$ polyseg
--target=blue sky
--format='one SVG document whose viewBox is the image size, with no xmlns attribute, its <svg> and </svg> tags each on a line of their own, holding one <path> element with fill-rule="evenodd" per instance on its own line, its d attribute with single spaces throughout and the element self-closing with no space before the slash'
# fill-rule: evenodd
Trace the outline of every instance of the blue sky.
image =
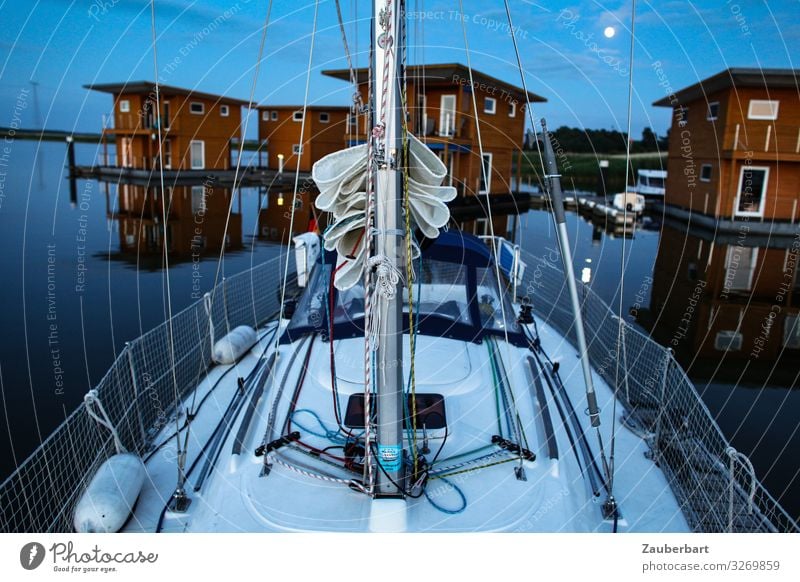
<svg viewBox="0 0 800 582">
<path fill-rule="evenodd" d="M 98 130 L 111 105 L 111 97 L 82 89 L 85 83 L 154 79 L 149 0 L 0 0 L 0 126 L 9 125 L 18 95 L 35 81 L 38 101 L 23 112 L 23 126 L 58 129 Z M 666 94 L 660 79 L 676 90 L 732 66 L 793 68 L 800 57 L 800 5 L 797 0 L 770 1 L 732 0 L 689 2 L 668 0 L 663 2 L 637 2 L 633 132 L 637 137 L 645 125 L 663 133 L 668 125 L 669 113 L 650 104 Z M 631 2 L 555 2 L 511 0 L 511 8 L 529 89 L 548 98 L 548 103 L 535 107 L 535 116 L 546 116 L 551 127 L 566 125 L 590 128 L 621 128 L 625 127 Z M 250 91 L 267 0 L 156 0 L 157 50 L 161 82 L 246 99 Z M 307 0 L 275 0 L 256 92 L 257 101 L 268 103 L 303 103 L 315 2 Z M 408 10 L 415 12 L 409 23 L 410 62 L 466 62 L 459 2 L 408 0 Z M 464 1 L 464 17 L 473 67 L 515 84 L 520 82 L 502 0 Z M 352 93 L 346 83 L 321 76 L 319 70 L 346 66 L 333 0 L 320 0 L 309 101 L 328 104 L 347 104 Z M 369 1 L 340 0 L 349 41 L 360 65 L 367 63 Z M 602 32 L 611 25 L 617 34 L 607 39 Z"/>
</svg>

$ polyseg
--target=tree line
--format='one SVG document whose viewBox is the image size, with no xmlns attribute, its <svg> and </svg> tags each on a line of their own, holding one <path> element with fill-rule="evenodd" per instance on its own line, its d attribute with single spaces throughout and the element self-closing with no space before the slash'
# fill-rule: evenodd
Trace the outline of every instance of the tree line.
<svg viewBox="0 0 800 582">
<path fill-rule="evenodd" d="M 597 129 L 582 129 L 563 126 L 551 132 L 554 138 L 565 152 L 576 153 L 590 153 L 619 154 L 626 152 L 626 133 L 617 130 Z M 669 137 L 669 130 L 662 136 L 657 136 L 650 127 L 644 127 L 640 140 L 631 140 L 631 153 L 639 153 L 661 151 L 666 151 Z M 533 135 L 529 134 L 526 143 L 526 149 L 532 149 L 536 147 L 532 140 Z"/>
</svg>

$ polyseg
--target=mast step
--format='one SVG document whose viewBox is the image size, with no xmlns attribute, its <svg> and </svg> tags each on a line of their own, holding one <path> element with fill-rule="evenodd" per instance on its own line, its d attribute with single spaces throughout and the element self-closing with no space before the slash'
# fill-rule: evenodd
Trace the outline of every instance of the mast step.
<svg viewBox="0 0 800 582">
<path fill-rule="evenodd" d="M 369 530 L 376 533 L 398 533 L 407 531 L 407 505 L 405 499 L 389 498 L 379 498 L 371 501 L 370 509 Z"/>
</svg>

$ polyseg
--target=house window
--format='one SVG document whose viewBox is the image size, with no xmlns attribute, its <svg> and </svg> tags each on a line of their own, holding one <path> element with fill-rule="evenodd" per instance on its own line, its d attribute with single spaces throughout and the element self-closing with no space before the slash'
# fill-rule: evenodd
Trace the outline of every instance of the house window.
<svg viewBox="0 0 800 582">
<path fill-rule="evenodd" d="M 743 337 L 740 332 L 733 330 L 722 330 L 717 333 L 715 339 L 715 349 L 719 351 L 739 351 L 742 349 Z"/>
<path fill-rule="evenodd" d="M 423 94 L 419 94 L 417 98 L 416 111 L 416 130 L 419 135 L 429 135 L 433 130 L 433 125 L 432 120 L 429 127 L 426 104 L 427 106 L 426 96 Z"/>
<path fill-rule="evenodd" d="M 162 120 L 164 129 L 170 129 L 170 103 L 165 101 L 162 105 L 163 113 Z"/>
<path fill-rule="evenodd" d="M 760 167 L 744 165 L 741 169 L 736 207 L 736 215 L 743 216 L 762 216 L 764 207 L 769 171 L 769 167 Z"/>
<path fill-rule="evenodd" d="M 204 141 L 200 140 L 192 140 L 190 143 L 190 165 L 191 169 L 205 169 L 205 148 Z"/>
<path fill-rule="evenodd" d="M 778 116 L 779 102 L 775 100 L 750 100 L 748 111 L 748 118 L 755 120 L 776 120 Z"/>
<path fill-rule="evenodd" d="M 718 118 L 719 108 L 719 102 L 709 102 L 708 105 L 706 120 L 713 121 Z"/>
<path fill-rule="evenodd" d="M 479 218 L 474 221 L 473 227 L 473 234 L 477 236 L 487 236 L 490 231 L 489 227 L 489 223 L 487 218 Z"/>
<path fill-rule="evenodd" d="M 516 102 L 513 101 L 509 103 L 508 117 L 515 117 L 516 113 Z"/>
<path fill-rule="evenodd" d="M 172 169 L 172 149 L 171 140 L 165 138 L 162 143 L 162 152 L 163 164 L 164 168 L 168 169 Z"/>
<path fill-rule="evenodd" d="M 481 173 L 480 180 L 479 193 L 486 194 L 490 193 L 491 187 L 492 161 L 492 153 L 484 153 L 482 157 Z"/>
<path fill-rule="evenodd" d="M 273 111 L 270 112 L 270 117 L 272 121 L 277 121 L 278 119 L 278 111 L 273 110 Z"/>
<path fill-rule="evenodd" d="M 330 119 L 329 113 L 327 112 L 320 112 L 319 117 L 319 121 L 322 123 L 329 123 Z"/>
<path fill-rule="evenodd" d="M 294 144 L 292 150 L 293 150 L 293 154 L 302 154 L 302 146 L 299 144 Z"/>
<path fill-rule="evenodd" d="M 270 118 L 270 112 L 265 110 L 266 111 L 262 111 L 262 113 L 261 117 L 263 121 L 268 121 Z"/>
<path fill-rule="evenodd" d="M 491 97 L 484 97 L 484 113 L 491 114 L 496 114 L 496 99 Z"/>
<path fill-rule="evenodd" d="M 439 135 L 442 136 L 452 136 L 455 132 L 455 119 L 456 99 L 456 95 L 442 95 L 440 101 Z"/>
<path fill-rule="evenodd" d="M 701 167 L 700 176 L 700 180 L 706 182 L 710 182 L 712 174 L 712 164 L 703 164 Z"/>
<path fill-rule="evenodd" d="M 293 114 L 293 121 L 297 122 L 301 122 L 303 119 L 303 112 L 301 111 L 295 111 Z"/>
<path fill-rule="evenodd" d="M 726 271 L 724 283 L 724 287 L 726 291 L 749 291 L 752 287 L 752 282 L 758 256 L 758 247 L 745 247 L 737 245 L 730 245 L 727 250 L 725 265 Z"/>
<path fill-rule="evenodd" d="M 190 105 L 190 112 L 193 114 L 203 114 L 204 112 L 204 104 L 201 102 L 191 102 Z"/>
<path fill-rule="evenodd" d="M 119 103 L 119 108 L 120 112 L 122 112 L 126 113 L 130 111 L 130 101 L 128 100 L 121 100 Z"/>
<path fill-rule="evenodd" d="M 120 165 L 123 167 L 132 167 L 133 163 L 132 148 L 132 142 L 131 138 L 127 138 L 123 137 L 120 141 L 119 152 Z"/>
<path fill-rule="evenodd" d="M 220 115 L 223 117 L 228 117 L 229 115 L 229 107 L 230 106 L 222 104 L 224 105 L 220 105 Z"/>
<path fill-rule="evenodd" d="M 789 349 L 800 349 L 800 314 L 787 314 L 784 320 L 783 346 Z"/>
</svg>

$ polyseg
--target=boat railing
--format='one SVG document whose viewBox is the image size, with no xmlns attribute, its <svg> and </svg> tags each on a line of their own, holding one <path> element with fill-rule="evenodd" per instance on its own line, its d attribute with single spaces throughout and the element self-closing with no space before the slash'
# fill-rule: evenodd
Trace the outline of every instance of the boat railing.
<svg viewBox="0 0 800 582">
<path fill-rule="evenodd" d="M 616 391 L 647 442 L 655 462 L 662 468 L 692 529 L 711 532 L 738 531 L 798 532 L 800 527 L 755 477 L 748 459 L 731 447 L 687 376 L 668 350 L 625 322 L 622 326 L 622 342 L 618 342 L 619 320 L 604 301 L 586 286 L 579 283 L 593 369 Z M 239 324 L 258 325 L 274 317 L 280 305 L 276 284 L 282 277 L 284 260 L 277 258 L 221 281 L 210 295 L 214 301 L 198 300 L 166 322 L 126 344 L 96 389 L 126 448 L 145 456 L 153 449 L 155 437 L 167 423 L 175 423 L 176 395 L 181 399 L 204 378 L 211 366 L 211 322 L 218 337 Z M 0 486 L 0 532 L 24 532 L 72 531 L 72 510 L 94 469 L 114 452 L 113 440 L 78 406 Z M 556 262 L 521 251 L 522 261 L 527 265 L 518 294 L 531 300 L 537 315 L 574 343 L 574 327 L 563 273 Z"/>
<path fill-rule="evenodd" d="M 620 328 L 620 319 L 600 297 L 587 286 L 578 282 L 590 358 L 593 368 L 617 393 L 626 410 L 626 418 L 647 441 L 653 459 L 663 470 L 691 528 L 703 532 L 799 532 L 798 524 L 781 506 L 756 477 L 748 460 L 730 445 L 692 383 L 669 349 L 662 346 L 625 321 Z M 574 345 L 575 331 L 568 292 L 559 257 L 537 257 L 523 250 L 521 259 L 528 265 L 518 294 L 532 302 L 535 313 Z"/>
<path fill-rule="evenodd" d="M 279 283 L 282 279 L 285 258 L 278 257 L 220 281 L 212 291 L 165 322 L 126 344 L 96 388 L 97 394 L 116 429 L 126 449 L 143 456 L 153 450 L 154 440 L 164 426 L 176 422 L 176 403 L 202 381 L 211 368 L 211 343 L 238 325 L 258 326 L 276 317 L 279 307 Z M 95 469 L 115 451 L 112 438 L 89 417 L 82 406 L 78 406 L 0 486 L 0 532 L 71 532 L 73 508 Z"/>
</svg>

